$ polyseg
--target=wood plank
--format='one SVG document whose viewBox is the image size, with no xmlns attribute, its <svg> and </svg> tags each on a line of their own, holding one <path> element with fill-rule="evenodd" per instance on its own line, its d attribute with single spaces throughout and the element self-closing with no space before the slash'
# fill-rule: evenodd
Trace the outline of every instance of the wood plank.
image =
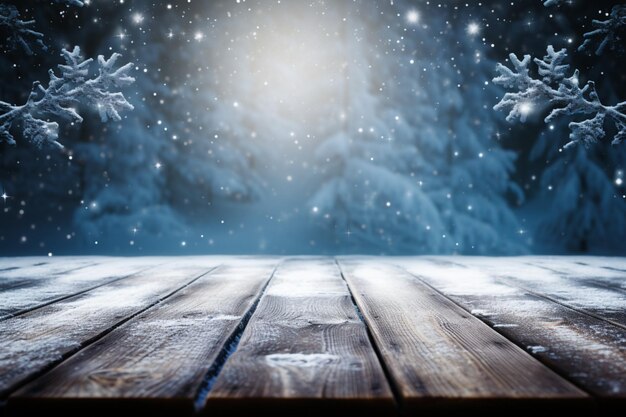
<svg viewBox="0 0 626 417">
<path fill-rule="evenodd" d="M 626 330 L 626 292 L 616 289 L 592 284 L 576 275 L 575 268 L 566 273 L 544 267 L 539 267 L 525 262 L 525 258 L 481 258 L 476 259 L 464 257 L 447 259 L 450 261 L 486 270 L 513 285 L 528 291 L 541 295 L 570 307 L 590 314 L 597 318 L 604 319 Z M 604 277 L 614 276 L 611 271 Z M 624 275 L 620 273 L 621 280 L 624 281 Z"/>
<path fill-rule="evenodd" d="M 36 258 L 38 261 L 29 258 L 20 260 L 15 263 L 6 262 L 6 266 L 0 268 L 0 291 L 5 291 L 19 286 L 24 281 L 43 279 L 96 264 L 99 258 L 91 257 L 70 257 L 62 259 L 56 258 Z"/>
<path fill-rule="evenodd" d="M 0 257 L 0 272 L 15 270 L 19 268 L 26 268 L 47 265 L 51 265 L 62 262 L 92 262 L 105 257 L 101 256 L 26 256 L 21 257 Z"/>
<path fill-rule="evenodd" d="M 36 277 L 44 275 L 55 275 L 70 270 L 106 261 L 113 258 L 101 256 L 56 256 L 54 257 L 34 257 L 12 258 L 5 258 L 0 265 L 0 279 L 13 279 L 23 277 Z"/>
<path fill-rule="evenodd" d="M 502 334 L 529 352 L 550 367 L 585 390 L 603 399 L 600 404 L 607 413 L 616 407 L 626 407 L 626 332 L 620 328 L 506 284 L 498 279 L 491 271 L 458 263 L 470 263 L 455 257 L 453 262 L 448 262 L 449 258 L 432 261 L 421 259 L 394 261 L 448 296 Z"/>
<path fill-rule="evenodd" d="M 224 354 L 227 345 L 238 332 L 238 327 L 259 296 L 274 270 L 277 260 L 258 260 L 246 261 L 233 259 L 211 275 L 200 279 L 152 309 L 121 326 L 11 396 L 8 407 L 13 415 L 36 415 L 44 411 L 66 415 L 124 415 L 135 416 L 139 412 L 144 414 L 178 416 L 191 414 L 194 410 L 194 403 L 205 378 L 218 357 Z"/>
<path fill-rule="evenodd" d="M 206 415 L 248 416 L 256 411 L 275 416 L 382 415 L 394 414 L 393 396 L 375 352 L 368 338 L 366 326 L 359 318 L 347 288 L 334 261 L 328 258 L 290 261 L 280 266 L 244 332 L 236 351 L 227 361 L 208 397 L 204 411 Z"/>
<path fill-rule="evenodd" d="M 0 398 L 4 397 L 14 389 L 99 337 L 131 316 L 154 304 L 215 266 L 212 261 L 190 265 L 175 263 L 138 274 L 130 278 L 112 283 L 82 294 L 22 315 L 0 322 Z"/>
<path fill-rule="evenodd" d="M 549 409 L 576 412 L 591 406 L 587 395 L 543 365 L 511 342 L 451 301 L 399 268 L 371 259 L 348 258 L 340 262 L 346 280 L 372 332 L 373 337 L 398 391 L 406 414 L 429 412 L 454 415 L 472 413 L 483 415 L 487 413 L 499 414 L 503 412 L 524 414 L 529 412 Z"/>
<path fill-rule="evenodd" d="M 25 257 L 0 257 L 0 273 L 7 271 L 15 270 L 19 268 L 34 266 L 38 264 L 46 264 L 50 262 L 53 258 L 52 257 L 34 256 L 27 256 Z"/>
<path fill-rule="evenodd" d="M 573 259 L 565 259 L 562 257 L 555 258 L 534 257 L 524 260 L 528 266 L 542 268 L 557 274 L 565 278 L 587 286 L 605 288 L 615 290 L 626 293 L 626 269 L 622 269 L 620 265 L 616 261 L 593 262 L 586 258 L 572 257 Z"/>
<path fill-rule="evenodd" d="M 0 280 L 0 286 L 4 286 L 4 290 L 0 292 L 0 320 L 15 316 L 114 281 L 131 275 L 139 271 L 159 264 L 154 259 L 144 258 L 133 259 L 116 258 L 108 260 L 82 260 L 71 262 L 60 261 L 32 268 L 28 274 L 21 269 L 13 271 L 9 274 L 3 274 Z"/>
<path fill-rule="evenodd" d="M 556 263 L 566 263 L 580 265 L 613 271 L 617 271 L 626 272 L 626 257 L 590 256 L 573 256 L 569 255 L 567 256 L 527 256 L 525 258 L 533 263 L 540 263 L 553 265 Z"/>
</svg>

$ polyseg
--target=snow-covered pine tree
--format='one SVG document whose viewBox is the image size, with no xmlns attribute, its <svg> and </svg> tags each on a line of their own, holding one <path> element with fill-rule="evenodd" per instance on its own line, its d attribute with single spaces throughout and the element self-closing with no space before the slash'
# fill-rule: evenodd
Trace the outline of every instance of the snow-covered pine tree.
<svg viewBox="0 0 626 417">
<path fill-rule="evenodd" d="M 11 146 L 6 141 L 0 144 L 0 186 L 10 197 L 4 207 L 5 220 L 14 225 L 3 230 L 5 238 L 20 239 L 24 246 L 41 250 L 52 249 L 58 241 L 71 243 L 68 236 L 73 236 L 75 229 L 71 223 L 71 213 L 76 206 L 81 207 L 83 182 L 81 168 L 75 157 L 75 145 L 92 131 L 92 126 L 112 126 L 112 123 L 102 124 L 96 121 L 97 117 L 85 117 L 85 121 L 79 125 L 69 119 L 53 115 L 48 112 L 55 109 L 50 99 L 54 97 L 57 104 L 62 97 L 73 102 L 67 107 L 84 116 L 83 111 L 98 110 L 97 106 L 91 99 L 100 97 L 101 93 L 114 94 L 118 88 L 113 85 L 104 86 L 106 74 L 100 78 L 102 90 L 98 92 L 92 90 L 90 100 L 81 92 L 76 80 L 64 79 L 63 72 L 55 69 L 55 77 L 63 79 L 51 83 L 63 88 L 55 89 L 43 82 L 41 87 L 48 90 L 48 96 L 37 110 L 46 110 L 30 116 L 36 119 L 42 118 L 46 123 L 58 123 L 58 141 L 70 146 L 63 153 L 55 146 L 46 146 L 33 152 L 33 144 L 24 138 L 20 119 L 16 117 L 9 131 L 16 144 Z M 27 36 L 23 38 L 28 51 L 21 42 L 14 44 L 9 36 L 0 36 L 3 53 L 0 57 L 0 63 L 9 82 L 3 83 L 2 96 L 7 103 L 28 103 L 31 80 L 35 78 L 44 81 L 46 77 L 45 67 L 56 67 L 62 47 L 73 44 L 73 39 L 68 33 L 74 25 L 68 25 L 64 17 L 77 9 L 67 9 L 54 4 L 45 7 L 44 1 L 33 1 L 3 2 L 2 7 L 16 7 L 28 14 L 28 26 L 30 30 L 43 32 L 46 36 Z M 83 25 L 91 29 L 95 35 L 82 38 L 81 55 L 96 56 L 98 51 L 89 48 L 90 41 L 106 35 L 100 25 Z M 90 88 L 95 86 L 94 80 L 99 77 L 98 62 L 90 62 L 84 69 L 88 70 L 84 81 L 92 80 Z M 78 19 L 87 18 L 87 14 L 72 13 L 72 17 Z M 38 98 L 44 99 L 42 89 L 37 89 Z M 98 18 L 106 19 L 100 7 Z M 119 50 L 117 45 L 110 45 L 114 47 L 104 52 Z M 73 100 L 82 98 L 82 102 L 78 103 Z M 49 36 L 54 30 L 55 36 Z"/>
<path fill-rule="evenodd" d="M 511 206 L 520 203 L 523 198 L 521 190 L 510 177 L 514 171 L 515 153 L 503 149 L 497 133 L 500 127 L 497 117 L 490 112 L 487 103 L 480 104 L 486 94 L 497 94 L 498 89 L 489 82 L 493 65 L 483 44 L 471 34 L 465 34 L 467 25 L 454 27 L 447 22 L 441 29 L 442 37 L 449 44 L 437 51 L 436 68 L 431 68 L 430 75 L 439 74 L 438 81 L 425 83 L 432 89 L 431 97 L 439 97 L 437 120 L 433 123 L 440 128 L 437 139 L 445 144 L 442 153 L 438 154 L 438 175 L 441 185 L 430 193 L 440 212 L 445 226 L 449 251 L 479 254 L 508 254 L 524 252 L 525 238 Z"/>
<path fill-rule="evenodd" d="M 480 101 L 485 87 L 491 64 L 478 44 L 470 41 L 469 45 L 457 43 L 458 36 L 441 15 L 421 17 L 429 24 L 410 29 L 422 33 L 422 40 L 410 45 L 404 34 L 408 24 L 398 21 L 397 16 L 407 14 L 411 2 L 396 2 L 397 9 L 389 8 L 377 17 L 377 23 L 359 21 L 367 30 L 367 34 L 359 33 L 346 45 L 343 54 L 349 57 L 346 78 L 347 103 L 343 125 L 335 126 L 334 131 L 318 150 L 319 160 L 327 162 L 322 172 L 326 181 L 312 202 L 321 217 L 334 227 L 340 239 L 364 242 L 385 252 L 476 253 L 517 253 L 524 250 L 524 244 L 518 233 L 520 228 L 506 198 L 509 193 L 519 191 L 510 177 L 515 156 L 501 148 L 496 136 L 497 124 L 495 117 L 485 120 L 486 108 L 467 109 L 465 103 Z"/>
<path fill-rule="evenodd" d="M 243 120 L 244 112 L 237 112 L 232 101 L 222 100 L 212 84 L 215 76 L 211 55 L 213 43 L 194 48 L 186 45 L 186 37 L 168 37 L 167 32 L 144 33 L 143 43 L 150 46 L 133 48 L 129 51 L 139 67 L 147 70 L 137 81 L 134 117 L 94 134 L 92 139 L 77 149 L 76 157 L 84 167 L 84 208 L 76 211 L 75 222 L 89 241 L 97 240 L 106 245 L 127 245 L 129 240 L 145 248 L 155 245 L 162 246 L 164 241 L 153 238 L 161 236 L 168 242 L 196 237 L 192 225 L 212 215 L 214 202 L 227 200 L 244 202 L 261 196 L 261 184 L 257 170 L 261 160 L 257 146 Z M 161 23 L 175 33 L 185 32 L 174 15 L 165 14 Z"/>
<path fill-rule="evenodd" d="M 513 69 L 498 64 L 499 76 L 493 81 L 514 90 L 506 94 L 495 108 L 509 111 L 508 120 L 521 120 L 551 110 L 544 121 L 550 125 L 539 137 L 532 148 L 531 159 L 546 164 L 540 174 L 540 191 L 529 204 L 530 211 L 542 213 L 534 227 L 538 244 L 543 249 L 579 252 L 609 251 L 618 253 L 620 239 L 626 234 L 626 203 L 616 182 L 621 180 L 622 171 L 615 167 L 623 166 L 623 158 L 618 151 L 590 145 L 609 136 L 615 146 L 626 138 L 625 102 L 611 106 L 601 103 L 594 81 L 589 81 L 581 88 L 579 71 L 574 71 L 570 76 L 566 50 L 556 51 L 549 45 L 546 57 L 533 59 L 538 68 L 538 78 L 533 75 L 529 54 L 521 60 L 511 53 L 510 59 Z M 596 55 L 607 51 L 620 52 L 621 45 L 615 45 L 624 34 L 619 19 L 619 6 L 615 6 L 608 21 L 592 22 L 596 30 L 585 34 L 585 41 L 578 51 L 591 51 L 597 44 Z M 563 147 L 563 130 L 567 125 L 570 129 L 569 142 Z M 611 101 L 618 101 L 611 96 Z"/>
<path fill-rule="evenodd" d="M 332 229 L 342 247 L 360 250 L 378 250 L 385 253 L 416 251 L 439 251 L 442 227 L 437 209 L 422 188 L 413 171 L 416 159 L 424 157 L 417 150 L 403 118 L 407 109 L 402 109 L 404 103 L 396 102 L 387 89 L 389 71 L 383 69 L 383 65 L 392 65 L 399 62 L 388 58 L 377 59 L 387 46 L 388 33 L 381 24 L 375 25 L 367 21 L 365 7 L 360 15 L 354 10 L 359 10 L 356 6 L 348 10 L 336 9 L 338 21 L 345 18 L 341 24 L 338 55 L 343 56 L 339 105 L 333 109 L 337 123 L 327 126 L 327 137 L 319 146 L 316 152 L 321 182 L 319 188 L 310 201 L 311 208 L 317 218 Z"/>
<path fill-rule="evenodd" d="M 611 172 L 612 167 L 623 166 L 623 156 L 621 162 L 619 153 L 610 151 L 600 146 L 588 148 L 577 146 L 562 152 L 555 144 L 562 140 L 562 131 L 567 125 L 567 121 L 557 121 L 544 131 L 538 138 L 534 145 L 530 156 L 534 160 L 545 164 L 540 179 L 540 191 L 530 203 L 531 209 L 542 214 L 530 216 L 539 219 L 534 226 L 536 239 L 541 249 L 575 252 L 590 252 L 619 253 L 623 237 L 626 233 L 626 203 L 615 183 L 615 179 L 622 178 L 620 172 Z"/>
<path fill-rule="evenodd" d="M 136 82 L 133 117 L 91 132 L 87 140 L 75 148 L 75 160 L 82 168 L 82 192 L 83 206 L 76 209 L 74 219 L 80 237 L 88 242 L 95 242 L 109 249 L 133 241 L 143 243 L 141 238 L 158 236 L 165 230 L 173 236 L 179 237 L 185 226 L 170 205 L 167 171 L 177 168 L 161 161 L 164 156 L 175 151 L 170 134 L 157 124 L 158 120 L 168 123 L 167 110 L 180 110 L 170 99 L 171 90 L 158 81 L 158 72 L 143 73 Z M 164 47 L 157 44 L 141 50 L 141 56 L 134 53 L 133 59 L 140 68 L 159 68 L 159 62 L 164 62 L 167 54 Z M 158 105 L 161 99 L 166 100 L 167 105 Z"/>
</svg>

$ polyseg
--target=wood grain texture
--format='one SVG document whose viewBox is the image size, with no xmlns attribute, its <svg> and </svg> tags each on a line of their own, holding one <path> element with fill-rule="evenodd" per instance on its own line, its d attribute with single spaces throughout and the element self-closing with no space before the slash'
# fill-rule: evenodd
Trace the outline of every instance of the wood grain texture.
<svg viewBox="0 0 626 417">
<path fill-rule="evenodd" d="M 166 300 L 118 328 L 12 395 L 9 400 L 9 409 L 13 414 L 28 415 L 44 410 L 67 415 L 135 415 L 139 412 L 155 415 L 187 415 L 193 412 L 195 398 L 210 367 L 225 347 L 225 343 L 236 330 L 242 318 L 255 302 L 275 267 L 277 260 L 255 261 L 232 260 L 231 265 L 224 265 L 211 274 L 201 278 Z"/>
<path fill-rule="evenodd" d="M 620 289 L 617 283 L 623 283 L 626 279 L 626 274 L 618 270 L 591 268 L 581 265 L 576 265 L 573 260 L 568 260 L 561 257 L 554 259 L 549 258 L 524 257 L 503 259 L 491 258 L 450 258 L 449 262 L 454 262 L 487 271 L 509 284 L 545 297 L 549 299 L 619 326 L 626 330 L 626 291 Z"/>
<path fill-rule="evenodd" d="M 43 266 L 45 268 L 64 268 L 68 265 L 73 263 L 78 264 L 80 263 L 85 264 L 94 263 L 103 258 L 99 256 L 67 256 L 59 257 L 30 256 L 26 257 L 0 257 L 0 274 L 21 269 L 25 271 L 28 269 L 36 269 Z"/>
<path fill-rule="evenodd" d="M 0 273 L 0 320 L 26 312 L 102 285 L 131 275 L 150 266 L 159 265 L 153 260 L 148 258 L 126 259 L 116 258 L 112 259 L 87 257 L 68 260 L 64 258 L 30 267 L 20 268 Z"/>
<path fill-rule="evenodd" d="M 624 293 L 626 293 L 626 270 L 617 262 L 595 260 L 593 261 L 587 258 L 579 259 L 576 257 L 571 260 L 561 258 L 555 259 L 549 259 L 532 257 L 524 262 L 523 264 L 544 269 L 565 278 L 575 284 L 582 285 L 588 287 L 596 287 L 609 289 Z"/>
<path fill-rule="evenodd" d="M 30 260 L 22 260 L 13 262 L 5 261 L 3 267 L 0 267 L 0 293 L 18 287 L 28 285 L 31 281 L 44 280 L 54 276 L 87 267 L 98 263 L 96 258 L 88 257 L 82 258 L 64 258 L 63 262 L 55 261 L 45 258 L 36 258 L 40 261 Z"/>
<path fill-rule="evenodd" d="M 583 270 L 588 268 L 591 273 L 596 274 L 599 269 L 601 275 L 607 272 L 612 273 L 617 272 L 626 272 L 626 257 L 614 257 L 592 256 L 528 256 L 523 258 L 533 264 L 539 264 L 558 267 L 560 270 L 560 265 L 568 265 L 575 273 L 581 273 L 579 267 L 583 267 Z"/>
<path fill-rule="evenodd" d="M 4 397 L 18 386 L 104 333 L 130 316 L 150 306 L 200 275 L 205 273 L 215 265 L 209 261 L 192 266 L 174 263 L 121 280 L 82 294 L 10 319 L 0 322 L 0 398 Z"/>
<path fill-rule="evenodd" d="M 187 415 L 206 401 L 205 415 L 348 416 L 507 415 L 555 412 L 571 415 L 621 415 L 626 407 L 626 330 L 621 322 L 626 310 L 626 258 L 528 256 L 504 258 L 470 257 L 341 258 L 346 280 L 364 316 L 359 317 L 349 291 L 331 258 L 297 258 L 282 266 L 263 294 L 263 288 L 279 258 L 226 257 L 129 258 L 81 257 L 0 258 L 0 322 L 0 416 L 37 415 L 43 412 L 57 415 Z M 224 268 L 202 275 L 220 263 Z M 572 384 L 591 394 L 592 400 Z M 391 391 L 399 401 L 395 408 Z"/>
<path fill-rule="evenodd" d="M 229 358 L 215 383 L 206 402 L 205 413 L 209 415 L 247 416 L 259 409 L 271 415 L 289 416 L 352 415 L 385 415 L 394 412 L 393 396 L 367 334 L 366 327 L 359 318 L 346 286 L 334 261 L 327 259 L 290 260 L 279 268 L 262 298 L 243 335 L 235 353 Z"/>
<path fill-rule="evenodd" d="M 378 348 L 401 397 L 405 414 L 428 412 L 455 415 L 471 412 L 481 415 L 488 411 L 494 414 L 503 412 L 524 414 L 532 410 L 544 410 L 551 407 L 560 408 L 569 405 L 574 412 L 590 402 L 587 395 L 540 363 L 518 347 L 455 304 L 399 268 L 371 259 L 346 258 L 340 262 L 347 282 L 371 330 Z"/>
<path fill-rule="evenodd" d="M 601 406 L 605 408 L 626 407 L 626 332 L 620 328 L 506 284 L 484 268 L 461 265 L 456 257 L 453 263 L 447 259 L 429 260 L 406 260 L 397 262 L 423 280 L 454 300 L 509 339 L 513 341 L 578 386 L 602 399 Z"/>
</svg>

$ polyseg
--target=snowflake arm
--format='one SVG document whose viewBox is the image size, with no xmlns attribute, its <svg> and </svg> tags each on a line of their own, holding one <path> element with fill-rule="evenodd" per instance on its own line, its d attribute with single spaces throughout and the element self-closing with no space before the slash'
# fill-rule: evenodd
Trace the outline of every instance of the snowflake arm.
<svg viewBox="0 0 626 417">
<path fill-rule="evenodd" d="M 93 60 L 81 58 L 79 46 L 70 51 L 63 50 L 62 55 L 67 63 L 59 65 L 60 77 L 51 70 L 49 72 L 50 80 L 47 88 L 43 87 L 39 82 L 35 82 L 26 103 L 18 106 L 0 101 L 0 140 L 15 145 L 15 140 L 11 132 L 12 128 L 19 128 L 25 140 L 39 147 L 47 145 L 62 147 L 58 140 L 59 124 L 55 121 L 48 121 L 53 118 L 68 120 L 75 123 L 81 123 L 83 119 L 74 107 L 79 104 L 87 104 L 98 109 L 102 121 L 106 122 L 109 118 L 117 121 L 121 120 L 120 112 L 124 110 L 132 110 L 133 106 L 127 101 L 122 93 L 113 90 L 132 84 L 135 80 L 128 74 L 133 65 L 129 63 L 117 69 L 114 65 L 121 55 L 114 53 L 108 61 L 102 55 L 98 57 L 99 74 L 90 79 L 89 69 Z"/>
<path fill-rule="evenodd" d="M 564 63 L 567 56 L 566 50 L 555 51 L 552 46 L 548 46 L 546 56 L 542 59 L 534 59 L 540 78 L 532 77 L 529 70 L 530 56 L 526 55 L 521 61 L 513 54 L 509 55 L 513 69 L 500 64 L 495 68 L 499 75 L 493 79 L 494 83 L 515 91 L 506 93 L 493 109 L 508 111 L 507 121 L 512 122 L 518 119 L 523 123 L 534 107 L 546 107 L 552 109 L 544 121 L 548 123 L 561 116 L 586 116 L 585 120 L 570 123 L 570 141 L 565 147 L 580 143 L 588 145 L 605 136 L 604 122 L 608 120 L 613 122 L 617 131 L 611 143 L 619 145 L 626 137 L 626 101 L 610 107 L 602 104 L 596 91 L 594 82 L 590 81 L 581 89 L 579 85 L 579 73 L 577 69 L 571 77 L 565 77 L 570 66 Z"/>
</svg>

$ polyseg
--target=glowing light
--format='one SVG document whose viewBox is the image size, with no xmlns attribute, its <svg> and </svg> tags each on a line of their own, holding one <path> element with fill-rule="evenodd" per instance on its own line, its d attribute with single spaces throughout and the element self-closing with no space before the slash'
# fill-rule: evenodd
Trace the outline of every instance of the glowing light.
<svg viewBox="0 0 626 417">
<path fill-rule="evenodd" d="M 329 23 L 326 31 L 315 30 L 319 22 L 313 14 L 303 13 L 303 21 L 295 18 L 289 13 L 276 11 L 285 15 L 273 22 L 275 18 L 263 17 L 256 21 L 254 27 L 247 33 L 249 22 L 243 17 L 237 17 L 247 34 L 239 39 L 236 48 L 229 46 L 230 53 L 223 55 L 210 52 L 209 59 L 220 63 L 214 73 L 222 79 L 234 80 L 218 87 L 221 102 L 237 112 L 249 109 L 257 109 L 265 116 L 250 121 L 246 129 L 249 137 L 256 137 L 262 141 L 279 139 L 294 143 L 295 138 L 301 144 L 310 129 L 314 130 L 323 109 L 329 109 L 332 119 L 343 121 L 356 120 L 345 124 L 345 129 L 356 130 L 357 117 L 344 101 L 342 93 L 345 81 L 359 71 L 359 64 L 345 58 L 345 48 L 336 46 L 338 39 L 334 36 L 327 36 L 327 32 L 340 34 L 343 26 L 341 19 Z M 291 133 L 292 129 L 287 127 L 278 134 L 271 132 L 269 126 L 265 126 L 263 120 L 271 120 L 279 114 L 298 120 L 298 129 Z M 211 40 L 230 46 L 233 34 L 226 31 L 216 31 L 211 33 Z M 351 37 L 346 37 L 347 46 L 354 41 Z M 299 151 L 299 146 L 287 148 L 294 152 Z M 186 36 L 193 42 L 193 31 Z M 398 19 L 403 23 L 405 18 L 402 14 Z"/>
<path fill-rule="evenodd" d="M 406 17 L 407 22 L 411 24 L 416 24 L 419 20 L 419 13 L 415 10 L 411 10 L 407 12 Z"/>
<path fill-rule="evenodd" d="M 519 105 L 519 111 L 522 116 L 526 116 L 532 112 L 533 108 L 532 104 L 528 102 L 524 102 Z"/>
<path fill-rule="evenodd" d="M 201 32 L 196 32 L 194 35 L 194 40 L 199 41 L 200 41 L 204 38 L 204 34 Z"/>
<path fill-rule="evenodd" d="M 5 201 L 3 202 L 6 203 L 6 200 L 10 197 L 5 193 L 7 192 L 3 192 L 3 193 L 0 197 L 1 198 Z"/>
<path fill-rule="evenodd" d="M 133 13 L 132 19 L 133 23 L 137 24 L 141 24 L 144 20 L 144 16 L 140 13 L 135 13 L 134 15 Z"/>
<path fill-rule="evenodd" d="M 480 32 L 481 28 L 479 24 L 475 22 L 471 22 L 467 27 L 467 33 L 470 35 L 476 35 Z"/>
<path fill-rule="evenodd" d="M 618 178 L 615 179 L 615 183 L 618 187 L 619 186 L 623 185 L 623 179 L 618 177 Z"/>
</svg>

